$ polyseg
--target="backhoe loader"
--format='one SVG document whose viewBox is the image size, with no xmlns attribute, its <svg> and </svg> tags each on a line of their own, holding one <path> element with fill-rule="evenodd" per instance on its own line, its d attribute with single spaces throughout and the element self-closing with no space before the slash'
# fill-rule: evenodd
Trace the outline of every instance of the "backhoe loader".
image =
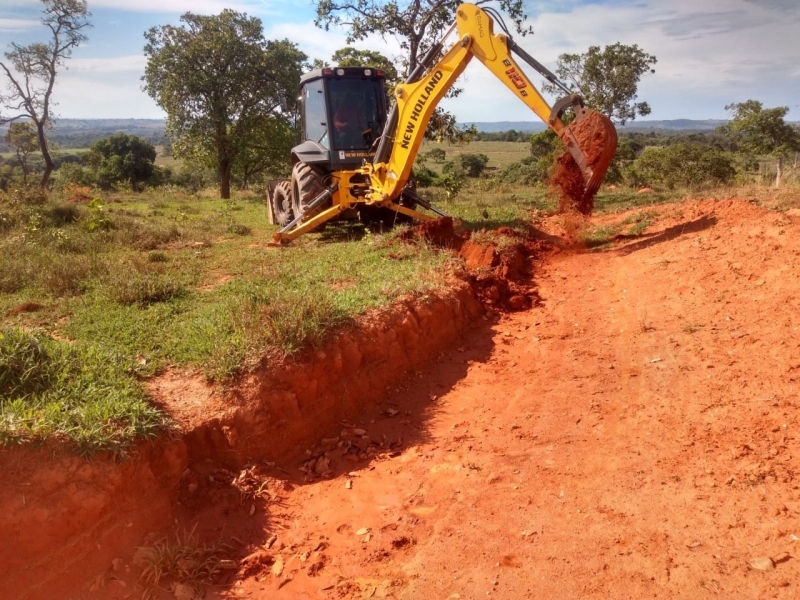
<svg viewBox="0 0 800 600">
<path fill-rule="evenodd" d="M 584 196 L 595 195 L 616 152 L 617 132 L 608 117 L 583 106 L 583 100 L 513 41 L 500 16 L 492 8 L 463 3 L 456 11 L 456 20 L 439 43 L 432 46 L 403 84 L 395 86 L 393 107 L 387 111 L 384 73 L 379 69 L 355 67 L 334 67 L 314 70 L 302 76 L 300 102 L 302 142 L 291 153 L 293 167 L 291 181 L 271 182 L 268 191 L 268 214 L 271 222 L 282 227 L 274 236 L 276 242 L 288 242 L 335 219 L 358 218 L 365 222 L 436 218 L 418 211 L 419 207 L 440 216 L 447 216 L 416 193 L 410 173 L 434 109 L 473 58 L 477 58 L 561 138 L 584 179 Z M 567 94 L 550 107 L 513 58 L 513 54 Z M 575 117 L 567 127 L 562 120 L 565 110 L 572 108 Z M 448 38 L 457 30 L 458 40 L 447 48 Z M 493 33 L 497 23 L 504 32 Z"/>
</svg>

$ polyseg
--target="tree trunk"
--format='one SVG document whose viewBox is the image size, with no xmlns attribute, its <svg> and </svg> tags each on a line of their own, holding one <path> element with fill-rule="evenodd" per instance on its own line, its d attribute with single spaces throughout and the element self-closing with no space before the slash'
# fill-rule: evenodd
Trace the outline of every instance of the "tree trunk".
<svg viewBox="0 0 800 600">
<path fill-rule="evenodd" d="M 776 189 L 780 188 L 781 184 L 782 174 L 782 157 L 779 156 L 777 159 L 777 168 L 775 184 Z"/>
<path fill-rule="evenodd" d="M 54 164 L 50 155 L 47 142 L 44 131 L 45 122 L 43 121 L 36 121 L 37 131 L 41 153 L 42 153 L 45 163 L 45 167 L 40 184 L 40 188 L 46 189 L 51 175 L 54 168 Z"/>
<path fill-rule="evenodd" d="M 230 185 L 232 166 L 232 161 L 220 160 L 218 172 L 220 191 L 220 197 L 223 199 L 230 199 Z"/>
</svg>

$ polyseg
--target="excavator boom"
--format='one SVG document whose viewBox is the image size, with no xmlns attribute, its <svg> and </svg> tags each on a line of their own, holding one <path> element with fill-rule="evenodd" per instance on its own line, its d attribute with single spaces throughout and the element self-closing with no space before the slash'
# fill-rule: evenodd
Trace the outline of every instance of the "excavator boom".
<svg viewBox="0 0 800 600">
<path fill-rule="evenodd" d="M 432 49 L 421 62 L 422 69 L 396 88 L 396 115 L 391 115 L 383 139 L 394 139 L 390 153 L 385 142 L 380 146 L 374 161 L 375 171 L 376 197 L 395 197 L 407 180 L 433 110 L 474 56 L 481 62 L 561 138 L 585 181 L 583 196 L 594 196 L 601 184 L 616 151 L 617 135 L 612 122 L 606 115 L 584 107 L 582 99 L 557 80 L 555 76 L 518 46 L 507 33 L 494 34 L 494 21 L 485 10 L 473 4 L 462 4 L 457 10 L 455 28 L 460 40 L 433 65 L 425 69 L 426 58 L 431 64 L 442 50 L 442 43 Z M 565 90 L 567 96 L 551 107 L 516 62 L 514 53 L 550 81 Z M 565 125 L 561 118 L 568 108 L 574 109 L 575 117 L 570 125 Z"/>
</svg>

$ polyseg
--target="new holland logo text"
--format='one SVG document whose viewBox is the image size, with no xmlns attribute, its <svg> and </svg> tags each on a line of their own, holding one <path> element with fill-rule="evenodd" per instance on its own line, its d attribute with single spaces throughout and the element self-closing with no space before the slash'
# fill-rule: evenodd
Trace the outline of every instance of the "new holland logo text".
<svg viewBox="0 0 800 600">
<path fill-rule="evenodd" d="M 431 77 L 424 88 L 424 92 L 417 101 L 414 106 L 408 122 L 407 121 L 401 144 L 401 148 L 405 149 L 409 149 L 413 134 L 416 129 L 419 119 L 430 97 L 431 93 L 435 90 L 443 76 L 442 70 L 437 70 Z"/>
</svg>

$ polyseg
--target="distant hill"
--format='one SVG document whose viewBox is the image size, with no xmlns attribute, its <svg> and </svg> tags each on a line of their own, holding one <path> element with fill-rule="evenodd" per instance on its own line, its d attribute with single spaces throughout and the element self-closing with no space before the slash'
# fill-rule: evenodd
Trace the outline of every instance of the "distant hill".
<svg viewBox="0 0 800 600">
<path fill-rule="evenodd" d="M 726 120 L 704 120 L 677 119 L 671 120 L 634 121 L 617 128 L 623 131 L 677 131 L 696 132 L 711 131 L 726 123 Z M 499 122 L 471 122 L 463 123 L 462 126 L 467 126 L 475 125 L 479 132 L 490 133 L 504 132 L 511 130 L 534 133 L 541 131 L 546 128 L 545 124 L 539 121 L 501 121 Z"/>
<path fill-rule="evenodd" d="M 49 139 L 57 144 L 60 149 L 67 149 L 88 148 L 95 142 L 118 132 L 135 135 L 155 145 L 165 143 L 164 133 L 165 121 L 160 119 L 65 119 L 57 119 L 54 129 L 48 135 Z M 9 151 L 2 140 L 9 125 L 0 126 L 0 152 Z"/>
</svg>

